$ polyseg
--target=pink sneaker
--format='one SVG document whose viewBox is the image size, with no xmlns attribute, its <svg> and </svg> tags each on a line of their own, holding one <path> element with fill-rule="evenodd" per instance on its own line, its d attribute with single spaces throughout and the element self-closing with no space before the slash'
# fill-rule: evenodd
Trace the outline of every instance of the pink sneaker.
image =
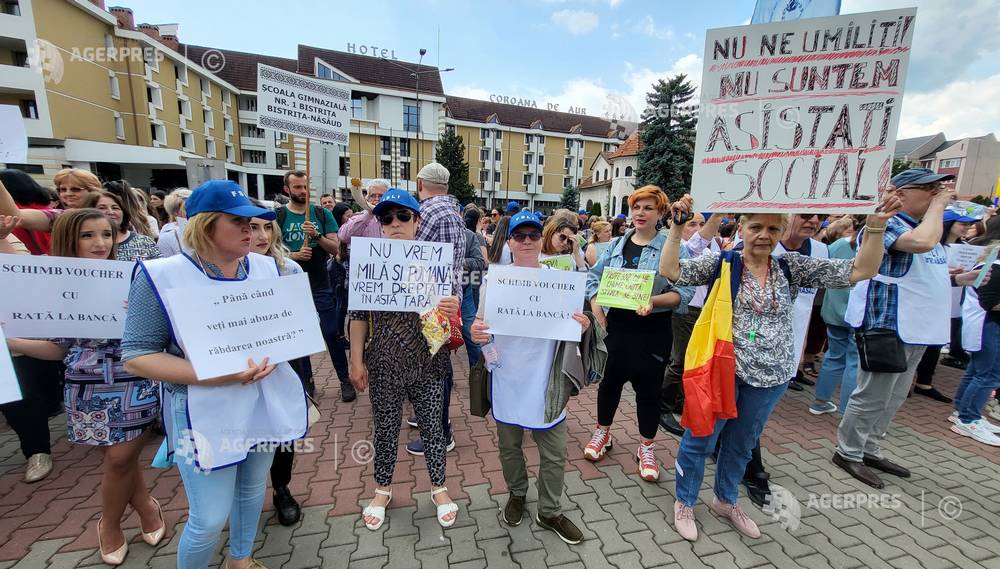
<svg viewBox="0 0 1000 569">
<path fill-rule="evenodd" d="M 589 460 L 595 462 L 601 460 L 612 446 L 609 429 L 597 428 L 591 440 L 586 446 L 584 450 L 584 457 Z"/>
<path fill-rule="evenodd" d="M 674 525 L 675 529 L 682 538 L 689 541 L 696 541 L 698 536 L 698 531 L 695 520 L 693 508 L 683 505 L 678 499 L 674 506 Z"/>
<path fill-rule="evenodd" d="M 727 518 L 739 532 L 748 537 L 753 539 L 757 539 L 761 537 L 761 533 L 756 523 L 736 504 L 728 504 L 721 501 L 715 497 L 709 507 L 720 517 Z"/>
</svg>

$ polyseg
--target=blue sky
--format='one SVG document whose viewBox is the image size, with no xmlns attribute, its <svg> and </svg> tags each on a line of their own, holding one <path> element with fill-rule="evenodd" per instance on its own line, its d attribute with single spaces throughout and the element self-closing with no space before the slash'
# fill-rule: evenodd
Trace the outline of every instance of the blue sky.
<svg viewBox="0 0 1000 569">
<path fill-rule="evenodd" d="M 681 71 L 699 80 L 705 29 L 748 23 L 755 0 L 681 2 L 677 0 L 516 0 L 497 2 L 466 0 L 330 2 L 295 1 L 277 2 L 217 0 L 123 0 L 121 4 L 134 9 L 136 23 L 178 23 L 181 42 L 295 58 L 298 43 L 345 51 L 349 42 L 393 49 L 400 60 L 416 61 L 419 47 L 428 49 L 424 62 L 456 69 L 442 76 L 447 93 L 482 98 L 494 93 L 560 104 L 560 111 L 576 105 L 599 117 L 609 110 L 641 110 L 644 93 L 655 80 Z M 944 131 L 951 138 L 1000 130 L 1000 0 L 843 0 L 842 14 L 917 5 L 919 13 L 900 130 L 901 137 Z"/>
</svg>

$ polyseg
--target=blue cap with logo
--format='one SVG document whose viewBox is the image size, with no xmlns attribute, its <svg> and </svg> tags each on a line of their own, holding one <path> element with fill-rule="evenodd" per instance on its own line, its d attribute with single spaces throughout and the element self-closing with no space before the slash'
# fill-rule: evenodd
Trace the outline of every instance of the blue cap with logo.
<svg viewBox="0 0 1000 569">
<path fill-rule="evenodd" d="M 420 214 L 420 206 L 416 199 L 409 193 L 403 189 L 395 188 L 389 188 L 382 196 L 378 204 L 374 206 L 372 213 L 377 217 L 388 208 L 394 206 L 406 208 L 412 210 L 415 214 Z"/>
<path fill-rule="evenodd" d="M 540 230 L 544 227 L 543 226 L 534 213 L 529 210 L 525 209 L 514 215 L 511 219 L 508 230 L 508 238 L 519 227 L 524 225 L 535 227 Z"/>
<path fill-rule="evenodd" d="M 512 215 L 520 211 L 520 206 L 518 202 L 511 200 L 507 204 L 505 209 L 506 213 Z"/>
<path fill-rule="evenodd" d="M 203 183 L 194 190 L 185 203 L 185 210 L 189 219 L 200 213 L 211 212 L 219 212 L 247 218 L 255 217 L 267 220 L 273 220 L 277 217 L 274 211 L 266 208 L 253 205 L 242 188 L 237 183 L 230 180 L 211 180 Z"/>
<path fill-rule="evenodd" d="M 891 184 L 897 188 L 912 185 L 925 185 L 937 182 L 951 180 L 955 179 L 955 176 L 951 174 L 939 174 L 927 168 L 911 168 L 897 174 L 891 178 Z"/>
<path fill-rule="evenodd" d="M 974 223 L 982 220 L 985 216 L 987 212 L 984 206 L 970 202 L 962 201 L 955 201 L 944 210 L 944 216 L 943 220 L 945 223 L 950 222 Z"/>
</svg>

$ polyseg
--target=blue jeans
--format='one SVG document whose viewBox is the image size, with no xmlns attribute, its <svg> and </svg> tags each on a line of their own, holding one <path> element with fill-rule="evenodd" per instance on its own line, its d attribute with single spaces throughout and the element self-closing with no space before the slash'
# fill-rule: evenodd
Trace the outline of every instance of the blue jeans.
<svg viewBox="0 0 1000 569">
<path fill-rule="evenodd" d="M 993 322 L 986 322 L 983 329 L 982 346 L 979 351 L 971 353 L 971 358 L 955 396 L 955 408 L 959 415 L 959 419 L 966 424 L 983 418 L 981 414 L 993 391 L 1000 388 L 1000 324 Z"/>
<path fill-rule="evenodd" d="M 851 328 L 832 325 L 827 325 L 828 348 L 817 381 L 815 392 L 816 401 L 831 401 L 836 387 L 840 386 L 840 396 L 839 413 L 843 414 L 846 409 L 850 396 L 857 384 L 858 360 L 858 354 L 853 332 Z"/>
<path fill-rule="evenodd" d="M 683 505 L 694 507 L 704 475 L 705 460 L 715 451 L 717 439 L 721 439 L 716 470 L 715 494 L 721 501 L 731 504 L 736 503 L 739 491 L 739 483 L 743 479 L 746 467 L 751 458 L 752 452 L 771 413 L 787 389 L 788 383 L 766 388 L 754 387 L 737 378 L 736 383 L 736 394 L 737 418 L 717 420 L 713 433 L 705 437 L 694 437 L 688 428 L 681 440 L 676 462 L 676 497 Z"/>
<path fill-rule="evenodd" d="M 245 559 L 251 555 L 265 498 L 268 474 L 274 455 L 273 450 L 249 453 L 247 459 L 240 464 L 209 472 L 201 470 L 179 458 L 177 463 L 189 504 L 189 515 L 179 542 L 177 554 L 178 569 L 206 569 L 215 555 L 222 531 L 229 521 L 229 557 L 234 560 Z M 172 396 L 175 434 L 187 426 L 186 406 L 187 392 L 174 392 Z"/>
<path fill-rule="evenodd" d="M 461 307 L 462 329 L 462 335 L 469 360 L 469 364 L 470 368 L 478 362 L 481 352 L 480 347 L 472 341 L 471 334 L 471 327 L 475 319 L 478 310 L 479 298 L 479 289 L 470 285 L 466 285 L 463 289 L 463 298 Z"/>
</svg>

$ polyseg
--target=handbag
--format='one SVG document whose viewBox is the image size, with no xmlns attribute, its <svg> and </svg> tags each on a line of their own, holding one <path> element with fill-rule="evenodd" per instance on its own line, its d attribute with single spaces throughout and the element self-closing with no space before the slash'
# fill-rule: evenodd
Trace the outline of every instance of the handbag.
<svg viewBox="0 0 1000 569">
<path fill-rule="evenodd" d="M 470 413 L 474 416 L 481 417 L 485 417 L 491 409 L 491 404 L 490 397 L 491 389 L 492 373 L 487 369 L 484 356 L 480 355 L 476 364 L 471 368 L 469 374 L 470 404 Z"/>
<path fill-rule="evenodd" d="M 864 371 L 887 373 L 900 373 L 906 371 L 907 365 L 905 351 L 896 331 L 891 329 L 877 328 L 865 330 L 856 330 L 855 336 L 859 357 L 859 365 Z"/>
<path fill-rule="evenodd" d="M 450 335 L 448 342 L 446 346 L 448 350 L 453 351 L 457 350 L 464 345 L 464 340 L 462 334 L 462 325 L 461 314 L 459 313 L 449 319 Z"/>
</svg>

